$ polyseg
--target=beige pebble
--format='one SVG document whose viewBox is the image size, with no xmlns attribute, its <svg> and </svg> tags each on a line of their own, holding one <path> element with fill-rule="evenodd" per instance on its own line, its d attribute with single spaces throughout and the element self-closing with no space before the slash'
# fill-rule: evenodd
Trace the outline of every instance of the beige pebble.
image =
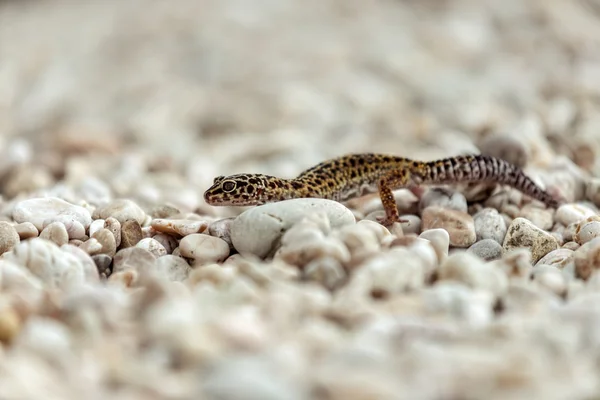
<svg viewBox="0 0 600 400">
<path fill-rule="evenodd" d="M 556 211 L 555 217 L 556 221 L 566 226 L 572 223 L 578 223 L 587 218 L 597 214 L 591 209 L 581 204 L 569 203 L 560 206 Z"/>
<path fill-rule="evenodd" d="M 155 265 L 156 269 L 164 274 L 169 280 L 174 281 L 183 281 L 187 279 L 192 269 L 189 265 L 184 258 L 171 255 L 166 255 L 156 259 Z"/>
<path fill-rule="evenodd" d="M 380 244 L 387 238 L 391 237 L 389 230 L 382 225 L 374 221 L 366 220 L 360 220 L 356 225 L 362 228 L 366 228 L 373 232 L 376 236 Z"/>
<path fill-rule="evenodd" d="M 163 205 L 152 208 L 149 213 L 151 217 L 157 219 L 161 219 L 170 218 L 180 213 L 179 209 L 175 207 L 168 205 Z"/>
<path fill-rule="evenodd" d="M 89 226 L 92 220 L 89 211 L 83 207 L 77 206 L 55 197 L 48 197 L 46 198 L 36 198 L 24 200 L 17 203 L 13 210 L 13 218 L 17 223 L 30 222 L 40 231 L 44 228 L 44 223 L 49 223 L 57 220 L 64 223 L 65 220 L 78 221 L 85 229 Z"/>
<path fill-rule="evenodd" d="M 451 280 L 461 282 L 472 288 L 485 290 L 491 293 L 495 296 L 500 296 L 507 290 L 508 284 L 507 278 L 503 271 L 497 268 L 493 264 L 485 262 L 476 256 L 466 252 L 458 252 L 449 256 L 445 262 L 440 267 L 438 272 L 439 280 Z"/>
<path fill-rule="evenodd" d="M 128 220 L 121 224 L 121 248 L 126 248 L 135 246 L 143 237 L 142 229 L 140 225 L 137 221 L 133 220 Z"/>
<path fill-rule="evenodd" d="M 332 228 L 355 223 L 354 217 L 351 211 L 336 201 L 312 198 L 294 199 L 271 203 L 251 208 L 245 211 L 234 220 L 231 229 L 231 239 L 236 250 L 242 255 L 247 254 L 255 255 L 261 258 L 274 253 L 282 235 L 293 225 L 309 215 L 323 213 L 327 215 L 327 219 Z"/>
<path fill-rule="evenodd" d="M 209 226 L 209 222 L 202 220 L 171 219 L 154 219 L 151 224 L 152 228 L 159 232 L 174 234 L 185 236 L 192 234 L 201 233 L 205 231 Z"/>
<path fill-rule="evenodd" d="M 116 250 L 116 242 L 113 234 L 109 229 L 103 228 L 94 233 L 92 238 L 98 241 L 101 245 L 101 250 L 97 251 L 93 254 L 101 253 L 106 254 L 111 257 L 115 256 Z"/>
<path fill-rule="evenodd" d="M 171 254 L 179 245 L 179 244 L 176 238 L 170 235 L 162 233 L 159 233 L 151 237 L 163 246 L 168 254 Z"/>
<path fill-rule="evenodd" d="M 561 270 L 554 266 L 542 265 L 537 266 L 533 268 L 532 275 L 534 282 L 547 289 L 559 296 L 564 296 L 566 293 L 568 285 L 566 277 L 561 271 Z"/>
<path fill-rule="evenodd" d="M 600 236 L 600 221 L 596 220 L 592 220 L 590 221 L 586 220 L 579 223 L 574 236 L 574 240 L 581 245 L 588 242 L 593 239 Z"/>
<path fill-rule="evenodd" d="M 437 256 L 437 262 L 440 264 L 445 261 L 448 255 L 449 246 L 450 240 L 449 235 L 447 231 L 443 229 L 429 229 L 420 234 L 419 237 L 420 238 L 428 240 L 431 244 Z"/>
<path fill-rule="evenodd" d="M 0 225 L 0 255 L 7 252 L 12 250 L 20 241 L 20 237 L 15 228 L 9 223 L 1 220 Z"/>
<path fill-rule="evenodd" d="M 61 246 L 61 250 L 70 254 L 76 257 L 80 262 L 83 268 L 86 281 L 91 283 L 98 282 L 99 276 L 98 271 L 94 262 L 90 255 L 83 250 L 76 246 L 69 244 Z"/>
<path fill-rule="evenodd" d="M 545 255 L 558 248 L 558 244 L 556 240 L 553 236 L 537 227 L 528 220 L 519 217 L 514 219 L 508 229 L 503 245 L 504 251 L 509 251 L 518 248 L 528 248 L 531 252 L 533 262 L 535 263 Z"/>
<path fill-rule="evenodd" d="M 53 222 L 46 226 L 41 232 L 39 236 L 41 238 L 49 240 L 60 246 L 67 244 L 69 240 L 69 236 L 65 227 L 61 222 Z"/>
<path fill-rule="evenodd" d="M 208 228 L 208 231 L 211 236 L 217 237 L 223 240 L 229 244 L 230 248 L 233 248 L 233 244 L 231 238 L 231 227 L 235 218 L 224 218 L 226 219 L 221 219 L 211 222 Z"/>
<path fill-rule="evenodd" d="M 586 280 L 589 279 L 593 272 L 600 267 L 600 238 L 595 238 L 584 244 L 575 251 L 573 259 L 575 266 L 575 276 L 580 279 Z"/>
<path fill-rule="evenodd" d="M 100 218 L 105 219 L 112 217 L 119 221 L 122 225 L 126 220 L 134 220 L 141 224 L 145 221 L 146 215 L 142 209 L 134 202 L 128 199 L 117 199 L 106 205 L 98 208 L 94 212 L 94 218 L 96 219 Z"/>
<path fill-rule="evenodd" d="M 116 247 L 119 248 L 121 244 L 121 223 L 113 217 L 110 217 L 105 220 L 105 228 L 109 230 L 113 235 L 115 239 Z"/>
<path fill-rule="evenodd" d="M 493 306 L 496 299 L 491 291 L 479 290 L 474 290 L 463 283 L 449 280 L 438 282 L 424 293 L 422 302 L 423 302 L 424 311 L 428 314 L 445 318 L 451 318 L 466 323 L 471 326 L 487 326 L 493 319 Z"/>
<path fill-rule="evenodd" d="M 574 251 L 565 248 L 561 248 L 552 251 L 547 254 L 538 261 L 536 265 L 545 265 L 554 266 L 560 269 L 563 269 L 570 264 L 574 264 Z"/>
<path fill-rule="evenodd" d="M 543 209 L 530 205 L 525 205 L 520 211 L 519 216 L 529 220 L 537 227 L 544 230 L 548 230 L 552 228 L 553 224 L 553 215 L 552 210 L 548 209 Z"/>
<path fill-rule="evenodd" d="M 78 221 L 74 220 L 69 217 L 65 217 L 61 216 L 61 217 L 52 218 L 45 220 L 43 224 L 44 228 L 48 225 L 55 222 L 61 223 L 64 226 L 70 240 L 71 239 L 82 239 L 86 237 L 86 231 L 84 226 Z"/>
<path fill-rule="evenodd" d="M 54 243 L 45 239 L 39 238 L 34 238 L 29 240 L 21 242 L 10 252 L 3 255 L 6 260 L 11 261 L 26 268 L 48 285 L 53 288 L 68 289 L 81 285 L 86 279 L 85 268 L 77 257 L 67 252 L 62 250 Z"/>
<path fill-rule="evenodd" d="M 14 227 L 19 236 L 21 240 L 24 240 L 36 237 L 40 234 L 37 228 L 30 222 L 24 222 L 16 225 Z"/>
<path fill-rule="evenodd" d="M 434 187 L 427 189 L 421 198 L 419 204 L 419 209 L 422 213 L 426 208 L 435 206 L 442 208 L 455 210 L 467 213 L 467 202 L 465 197 L 462 193 L 439 187 Z"/>
<path fill-rule="evenodd" d="M 166 255 L 167 251 L 163 245 L 154 238 L 144 238 L 134 246 L 140 248 L 147 250 L 157 258 Z"/>
<path fill-rule="evenodd" d="M 147 250 L 136 247 L 128 247 L 130 248 L 125 248 L 118 251 L 113 258 L 113 274 L 129 270 L 144 271 L 148 271 L 154 268 L 156 260 L 155 256 Z"/>
<path fill-rule="evenodd" d="M 193 263 L 197 265 L 220 262 L 224 260 L 229 255 L 230 249 L 228 244 L 221 239 L 211 236 L 203 234 L 190 234 L 181 239 L 179 247 L 182 256 L 184 257 L 193 259 Z"/>
<path fill-rule="evenodd" d="M 82 243 L 79 247 L 81 249 L 87 253 L 87 254 L 91 255 L 99 253 L 102 251 L 102 245 L 97 239 L 93 238 L 89 238 L 89 239 Z"/>
<path fill-rule="evenodd" d="M 473 218 L 468 214 L 464 212 L 438 207 L 428 207 L 423 211 L 422 220 L 422 225 L 423 231 L 438 228 L 444 229 L 448 232 L 450 244 L 456 247 L 467 247 L 471 245 L 475 242 L 476 238 L 475 228 Z"/>
<path fill-rule="evenodd" d="M 12 307 L 5 306 L 0 308 L 0 342 L 6 345 L 10 344 L 15 338 L 18 334 L 21 328 L 21 320 L 18 314 Z"/>
<path fill-rule="evenodd" d="M 95 219 L 90 225 L 88 231 L 89 237 L 93 237 L 94 234 L 101 229 L 105 229 L 105 220 L 103 219 Z"/>
<path fill-rule="evenodd" d="M 422 230 L 422 223 L 421 218 L 415 215 L 408 214 L 404 214 L 399 217 L 403 221 L 408 221 L 400 223 L 402 230 L 404 234 L 420 234 Z"/>
<path fill-rule="evenodd" d="M 332 235 L 340 240 L 347 248 L 350 253 L 350 256 L 355 263 L 359 263 L 364 259 L 380 251 L 380 242 L 375 232 L 364 225 L 355 224 L 353 225 L 347 225 L 332 233 Z"/>
<path fill-rule="evenodd" d="M 328 289 L 333 290 L 341 286 L 344 282 L 346 278 L 346 273 L 342 265 L 337 259 L 330 257 L 325 257 L 323 258 L 315 259 L 306 265 L 303 270 L 303 275 L 304 279 L 310 280 L 318 282 Z"/>
</svg>

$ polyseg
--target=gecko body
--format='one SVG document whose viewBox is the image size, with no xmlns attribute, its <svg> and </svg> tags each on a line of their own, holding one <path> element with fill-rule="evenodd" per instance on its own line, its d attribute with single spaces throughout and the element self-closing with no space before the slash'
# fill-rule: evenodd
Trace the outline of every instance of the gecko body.
<svg viewBox="0 0 600 400">
<path fill-rule="evenodd" d="M 217 206 L 234 205 L 243 206 L 256 205 L 296 198 L 318 198 L 329 199 L 341 202 L 370 193 L 379 192 L 386 215 L 380 222 L 386 226 L 401 221 L 392 191 L 402 188 L 409 188 L 424 184 L 446 184 L 468 182 L 493 182 L 510 186 L 544 203 L 549 207 L 557 208 L 560 202 L 533 182 L 520 168 L 501 159 L 483 155 L 470 155 L 450 157 L 433 161 L 425 162 L 389 155 L 366 153 L 368 154 L 353 154 L 325 161 L 303 172 L 297 178 L 287 179 L 261 174 L 240 174 L 216 177 L 212 185 L 204 194 L 205 201 L 209 204 Z"/>
</svg>

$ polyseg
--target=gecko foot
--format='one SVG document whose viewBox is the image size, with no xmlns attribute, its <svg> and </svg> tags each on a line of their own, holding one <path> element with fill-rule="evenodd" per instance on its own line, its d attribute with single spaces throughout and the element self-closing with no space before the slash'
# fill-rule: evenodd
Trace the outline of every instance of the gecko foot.
<svg viewBox="0 0 600 400">
<path fill-rule="evenodd" d="M 377 222 L 386 227 L 392 227 L 394 223 L 398 222 L 399 223 L 405 223 L 409 225 L 410 225 L 410 220 L 399 218 L 397 219 L 393 218 L 389 218 L 386 216 L 382 216 L 384 217 L 378 217 L 376 218 Z"/>
</svg>

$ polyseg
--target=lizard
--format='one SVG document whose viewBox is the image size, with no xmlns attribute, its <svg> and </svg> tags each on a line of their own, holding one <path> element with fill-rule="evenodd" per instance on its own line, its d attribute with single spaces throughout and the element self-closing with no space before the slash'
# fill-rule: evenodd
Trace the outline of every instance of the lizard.
<svg viewBox="0 0 600 400">
<path fill-rule="evenodd" d="M 378 219 L 381 224 L 389 226 L 396 222 L 407 222 L 401 220 L 392 191 L 402 188 L 410 189 L 425 184 L 447 184 L 467 182 L 491 182 L 508 185 L 539 201 L 552 208 L 557 208 L 562 202 L 537 185 L 518 167 L 502 159 L 485 155 L 460 155 L 427 162 L 391 155 L 368 153 L 364 154 L 351 154 L 328 160 L 306 170 L 293 179 L 287 179 L 261 174 L 238 174 L 227 176 L 216 176 L 212 185 L 203 195 L 207 204 L 215 206 L 249 206 L 297 198 L 316 198 L 329 199 L 341 202 L 378 191 L 386 216 Z"/>
</svg>

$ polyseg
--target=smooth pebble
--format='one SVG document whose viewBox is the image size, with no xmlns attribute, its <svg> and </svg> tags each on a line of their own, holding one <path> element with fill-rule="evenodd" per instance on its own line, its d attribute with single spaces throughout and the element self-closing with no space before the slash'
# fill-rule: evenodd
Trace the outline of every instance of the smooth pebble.
<svg viewBox="0 0 600 400">
<path fill-rule="evenodd" d="M 476 236 L 473 218 L 465 212 L 433 206 L 425 209 L 422 216 L 422 227 L 423 231 L 438 228 L 444 229 L 448 232 L 450 244 L 456 247 L 468 247 L 476 241 Z"/>
<path fill-rule="evenodd" d="M 17 223 L 31 222 L 40 232 L 44 227 L 44 223 L 50 223 L 54 221 L 64 222 L 66 220 L 77 221 L 86 229 L 92 221 L 90 213 L 87 209 L 67 202 L 59 198 L 53 197 L 37 198 L 24 200 L 17 203 L 13 210 L 13 218 Z"/>
<path fill-rule="evenodd" d="M 503 243 L 503 247 L 504 251 L 510 251 L 517 248 L 527 248 L 531 251 L 532 261 L 535 263 L 545 255 L 558 248 L 558 244 L 555 238 L 550 234 L 542 230 L 526 219 L 518 217 L 514 219 L 509 227 Z"/>
<path fill-rule="evenodd" d="M 498 259 L 502 256 L 502 245 L 493 239 L 485 239 L 478 241 L 468 248 L 468 252 L 473 254 L 484 260 L 489 261 L 493 260 Z"/>
<path fill-rule="evenodd" d="M 121 248 L 126 248 L 135 246 L 143 237 L 142 229 L 138 221 L 134 220 L 127 220 L 121 224 Z"/>
<path fill-rule="evenodd" d="M 488 239 L 494 240 L 500 244 L 502 244 L 507 231 L 507 226 L 505 221 L 501 214 L 495 208 L 484 208 L 473 216 L 474 224 L 477 237 L 477 241 Z"/>
<path fill-rule="evenodd" d="M 229 245 L 222 239 L 204 234 L 190 234 L 181 239 L 179 246 L 180 252 L 182 256 L 193 260 L 193 264 L 198 265 L 220 262 L 224 260 L 229 255 L 230 251 Z"/>
<path fill-rule="evenodd" d="M 60 222 L 53 222 L 46 226 L 40 233 L 39 237 L 45 239 L 49 240 L 60 246 L 67 244 L 69 240 L 69 236 L 67 231 L 64 225 Z"/>
<path fill-rule="evenodd" d="M 154 238 L 145 238 L 136 243 L 135 247 L 141 248 L 147 250 L 157 258 L 166 255 L 167 251 L 163 245 Z"/>
<path fill-rule="evenodd" d="M 4 221 L 0 221 L 0 255 L 12 250 L 20 241 L 20 237 L 15 228 L 9 223 Z"/>
<path fill-rule="evenodd" d="M 100 218 L 105 219 L 112 217 L 119 221 L 122 225 L 126 220 L 134 220 L 141 224 L 145 221 L 146 215 L 142 209 L 134 202 L 128 199 L 117 199 L 106 205 L 97 208 L 94 212 L 94 218 Z"/>
</svg>

